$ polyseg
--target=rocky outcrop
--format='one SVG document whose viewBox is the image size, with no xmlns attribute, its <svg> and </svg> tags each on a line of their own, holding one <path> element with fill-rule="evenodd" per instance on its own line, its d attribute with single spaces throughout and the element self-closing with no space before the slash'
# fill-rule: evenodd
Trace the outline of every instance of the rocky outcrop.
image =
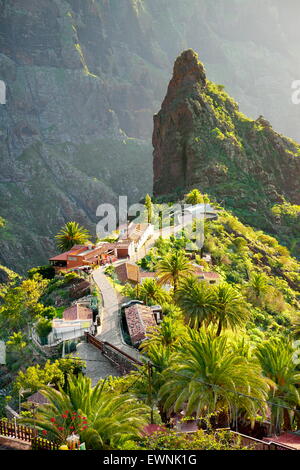
<svg viewBox="0 0 300 470">
<path fill-rule="evenodd" d="M 22 0 L 0 1 L 0 79 L 5 81 L 7 89 L 6 105 L 0 105 L 0 213 L 7 221 L 6 227 L 0 228 L 0 262 L 20 272 L 33 265 L 46 263 L 48 257 L 55 252 L 53 236 L 66 221 L 75 220 L 88 227 L 95 238 L 96 207 L 103 202 L 117 204 L 117 194 L 128 195 L 130 202 L 138 201 L 145 191 L 151 192 L 151 147 L 150 142 L 129 138 L 121 128 L 120 120 L 111 99 L 114 94 L 112 83 L 105 75 L 107 62 L 103 56 L 109 45 L 102 46 L 105 34 L 102 15 L 106 12 L 95 2 L 53 0 L 30 0 L 25 4 Z M 137 99 L 134 106 L 140 106 Z"/>
<path fill-rule="evenodd" d="M 225 84 L 238 98 L 243 108 L 255 117 L 262 113 L 280 129 L 295 137 L 300 136 L 298 126 L 300 107 L 291 104 L 291 82 L 300 76 L 298 61 L 299 28 L 297 23 L 300 9 L 294 2 L 292 15 L 281 0 L 246 0 L 242 3 L 238 0 L 212 2 L 201 0 L 0 0 L 0 78 L 7 84 L 7 104 L 0 107 L 0 214 L 7 219 L 6 228 L 0 228 L 0 261 L 20 272 L 35 264 L 43 264 L 54 250 L 53 237 L 62 224 L 71 219 L 84 223 L 94 234 L 96 206 L 102 202 L 114 202 L 119 194 L 128 194 L 131 203 L 152 190 L 151 150 L 152 116 L 160 107 L 174 59 L 185 46 L 200 50 L 211 77 Z M 224 167 L 211 170 L 221 177 Z"/>
<path fill-rule="evenodd" d="M 203 66 L 195 52 L 187 50 L 176 60 L 172 78 L 160 111 L 154 118 L 153 144 L 154 148 L 154 194 L 158 196 L 173 193 L 182 194 L 194 186 L 216 197 L 253 225 L 273 231 L 270 209 L 274 204 L 286 201 L 295 204 L 300 204 L 300 146 L 295 142 L 277 133 L 266 119 L 261 116 L 256 120 L 252 120 L 240 113 L 238 106 L 224 91 L 222 86 L 213 84 L 206 77 Z"/>
</svg>

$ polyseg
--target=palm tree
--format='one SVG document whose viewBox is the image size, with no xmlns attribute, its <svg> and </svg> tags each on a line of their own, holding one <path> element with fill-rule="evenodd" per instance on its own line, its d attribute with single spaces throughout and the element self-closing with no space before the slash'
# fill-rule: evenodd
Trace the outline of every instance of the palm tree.
<svg viewBox="0 0 300 470">
<path fill-rule="evenodd" d="M 263 273 L 254 273 L 251 277 L 248 289 L 249 289 L 250 295 L 250 296 L 254 297 L 254 300 L 257 304 L 257 302 L 261 303 L 266 295 L 270 288 L 269 282 L 268 281 L 268 277 Z"/>
<path fill-rule="evenodd" d="M 212 315 L 215 309 L 215 298 L 213 288 L 204 282 L 200 282 L 194 277 L 189 277 L 181 281 L 176 296 L 177 302 L 183 311 L 187 321 L 192 328 L 199 328 L 204 324 L 208 325 L 212 319 Z"/>
<path fill-rule="evenodd" d="M 226 283 L 222 283 L 214 287 L 214 306 L 213 321 L 218 323 L 217 336 L 221 334 L 222 329 L 227 328 L 234 329 L 245 324 L 249 320 L 250 312 L 242 295 L 230 285 Z"/>
<path fill-rule="evenodd" d="M 148 278 L 150 279 L 145 279 L 139 287 L 138 298 L 148 304 L 152 305 L 161 303 L 165 302 L 169 299 L 169 295 L 167 291 L 163 289 L 161 285 L 154 279 Z"/>
<path fill-rule="evenodd" d="M 182 311 L 178 306 L 173 303 L 164 303 L 160 306 L 162 306 L 162 309 L 163 315 L 173 319 L 174 320 L 181 320 L 183 317 Z"/>
<path fill-rule="evenodd" d="M 292 328 L 293 334 L 296 339 L 299 339 L 300 337 L 300 317 L 299 313 L 297 313 L 293 315 L 292 322 Z"/>
<path fill-rule="evenodd" d="M 71 222 L 66 223 L 64 227 L 62 227 L 58 234 L 55 237 L 57 241 L 57 247 L 63 252 L 71 249 L 75 245 L 79 245 L 84 244 L 87 242 L 90 235 L 87 229 L 81 226 L 76 222 L 71 221 Z"/>
<path fill-rule="evenodd" d="M 275 406 L 271 406 L 272 418 L 272 422 L 275 428 L 275 432 L 279 432 L 283 424 L 286 429 L 291 429 L 291 424 L 295 415 L 296 409 L 300 404 L 300 395 L 299 391 L 300 379 L 300 374 L 297 368 L 297 364 L 294 357 L 295 351 L 288 339 L 272 338 L 257 346 L 256 353 L 262 367 L 264 375 L 272 380 L 276 385 L 270 392 L 269 399 Z"/>
<path fill-rule="evenodd" d="M 183 324 L 180 320 L 169 317 L 164 317 L 163 321 L 160 324 L 159 329 L 155 328 L 148 336 L 148 339 L 142 343 L 142 349 L 148 351 L 149 347 L 151 349 L 155 345 L 162 345 L 163 347 L 170 348 L 175 344 L 181 339 L 185 332 L 185 328 Z"/>
<path fill-rule="evenodd" d="M 67 435 L 72 433 L 72 427 L 80 436 L 82 441 L 86 443 L 88 449 L 110 449 L 118 448 L 123 442 L 137 437 L 147 422 L 148 409 L 129 394 L 115 395 L 109 390 L 105 388 L 105 382 L 92 387 L 91 379 L 83 376 L 77 378 L 70 376 L 68 380 L 68 387 L 66 393 L 62 389 L 56 390 L 47 386 L 42 392 L 50 403 L 39 407 L 35 418 L 24 418 L 22 422 L 35 425 L 37 429 L 42 430 L 47 433 L 47 437 L 59 443 L 65 442 Z"/>
<path fill-rule="evenodd" d="M 194 414 L 198 417 L 204 417 L 215 412 L 225 412 L 229 420 L 237 416 L 237 412 L 245 414 L 249 418 L 254 418 L 259 409 L 262 413 L 266 411 L 265 401 L 267 397 L 269 389 L 268 381 L 262 377 L 261 369 L 258 363 L 233 350 L 232 345 L 225 334 L 217 338 L 212 332 L 202 329 L 198 331 L 190 330 L 190 340 L 178 348 L 178 352 L 172 355 L 170 366 L 164 373 L 165 382 L 160 391 L 160 395 L 165 404 L 165 410 L 178 412 L 183 409 L 188 417 Z"/>
<path fill-rule="evenodd" d="M 161 284 L 172 283 L 174 288 L 174 293 L 176 293 L 179 281 L 193 273 L 194 268 L 189 259 L 185 256 L 184 252 L 180 251 L 175 251 L 167 254 L 163 259 L 158 262 L 157 267 L 157 271 L 160 278 L 159 281 Z"/>
<path fill-rule="evenodd" d="M 133 390 L 134 395 L 150 407 L 152 411 L 151 421 L 153 421 L 153 410 L 156 405 L 158 407 L 162 420 L 165 424 L 168 420 L 168 417 L 164 409 L 164 404 L 160 397 L 160 390 L 164 382 L 163 373 L 170 364 L 171 350 L 169 347 L 165 347 L 164 345 L 150 342 L 147 347 L 147 358 L 151 361 L 132 374 L 141 379 L 136 381 Z"/>
</svg>

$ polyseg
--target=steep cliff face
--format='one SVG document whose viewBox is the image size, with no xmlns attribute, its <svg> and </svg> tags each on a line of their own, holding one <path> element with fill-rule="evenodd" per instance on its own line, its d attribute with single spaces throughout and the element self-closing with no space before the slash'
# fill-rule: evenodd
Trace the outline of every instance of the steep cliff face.
<svg viewBox="0 0 300 470">
<path fill-rule="evenodd" d="M 276 204 L 281 204 L 287 201 L 293 204 L 300 204 L 300 145 L 277 133 L 263 117 L 253 120 L 240 113 L 238 106 L 224 91 L 222 86 L 214 84 L 208 80 L 196 53 L 187 49 L 175 62 L 173 75 L 160 111 L 154 118 L 153 144 L 154 148 L 154 194 L 158 196 L 176 192 L 180 194 L 192 187 L 198 187 L 226 203 L 227 207 L 232 208 L 243 218 L 255 226 L 273 231 L 275 221 L 269 210 Z"/>
<path fill-rule="evenodd" d="M 20 272 L 33 265 L 47 262 L 47 257 L 55 251 L 53 236 L 66 221 L 75 220 L 87 226 L 95 237 L 96 211 L 98 204 L 108 202 L 117 205 L 117 194 L 128 195 L 130 202 L 137 201 L 146 191 L 151 192 L 151 142 L 126 137 L 110 98 L 113 86 L 103 72 L 108 64 L 104 57 L 109 48 L 107 43 L 103 45 L 105 33 L 99 3 L 94 2 L 31 0 L 25 3 L 20 0 L 0 1 L 0 79 L 5 81 L 7 88 L 7 104 L 0 107 L 0 213 L 6 220 L 6 226 L 0 229 L 0 259 L 2 263 Z M 102 63 L 102 69 L 97 68 L 97 63 Z"/>
<path fill-rule="evenodd" d="M 128 194 L 130 201 L 135 201 L 152 189 L 151 147 L 152 116 L 160 107 L 174 59 L 182 49 L 190 47 L 200 51 L 212 79 L 225 83 L 239 100 L 243 109 L 253 117 L 262 113 L 282 131 L 300 139 L 299 128 L 300 106 L 291 105 L 291 81 L 300 78 L 300 67 L 297 58 L 300 34 L 297 22 L 300 5 L 296 0 L 243 0 L 215 0 L 22 0 L 0 0 L 0 78 L 7 84 L 7 104 L 0 107 L 0 213 L 8 222 L 0 231 L 0 261 L 19 272 L 34 264 L 45 263 L 49 254 L 54 252 L 53 236 L 63 223 L 71 219 L 84 223 L 94 232 L 96 206 L 102 202 L 114 202 L 118 194 Z"/>
</svg>

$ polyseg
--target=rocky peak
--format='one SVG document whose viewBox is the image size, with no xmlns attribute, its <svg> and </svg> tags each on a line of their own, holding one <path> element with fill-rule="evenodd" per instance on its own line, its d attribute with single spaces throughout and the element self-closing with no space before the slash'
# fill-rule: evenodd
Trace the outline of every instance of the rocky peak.
<svg viewBox="0 0 300 470">
<path fill-rule="evenodd" d="M 153 146 L 154 194 L 158 196 L 171 194 L 180 196 L 195 186 L 223 201 L 228 201 L 229 207 L 236 210 L 238 215 L 246 215 L 245 220 L 253 225 L 272 231 L 270 207 L 285 200 L 294 204 L 300 204 L 299 180 L 300 174 L 300 146 L 295 142 L 275 132 L 268 121 L 261 116 L 256 121 L 248 118 L 240 112 L 237 104 L 224 90 L 223 86 L 214 84 L 206 78 L 203 65 L 199 62 L 197 54 L 190 50 L 182 53 L 175 62 L 173 75 L 160 111 L 154 118 Z"/>
<path fill-rule="evenodd" d="M 206 81 L 206 77 L 205 70 L 203 64 L 199 61 L 197 53 L 191 49 L 190 49 L 183 52 L 176 60 L 174 66 L 173 73 L 173 77 L 171 81 L 171 85 L 179 87 L 182 86 L 189 86 L 194 83 L 200 84 L 205 87 Z"/>
</svg>

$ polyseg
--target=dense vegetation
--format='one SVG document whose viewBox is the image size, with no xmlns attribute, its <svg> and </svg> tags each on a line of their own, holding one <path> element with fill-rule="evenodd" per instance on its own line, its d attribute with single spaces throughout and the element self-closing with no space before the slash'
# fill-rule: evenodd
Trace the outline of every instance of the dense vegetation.
<svg viewBox="0 0 300 470">
<path fill-rule="evenodd" d="M 74 282 L 74 273 L 56 277 L 49 266 L 31 269 L 27 279 L 12 276 L 1 288 L 1 306 L 0 315 L 2 339 L 6 340 L 12 381 L 0 403 L 2 412 L 6 403 L 17 406 L 18 396 L 26 389 L 27 395 L 41 389 L 51 404 L 41 406 L 33 416 L 31 410 L 22 412 L 22 422 L 36 425 L 43 437 L 63 443 L 72 431 L 79 433 L 90 449 L 236 449 L 242 447 L 227 433 L 220 433 L 215 429 L 226 426 L 239 430 L 243 426 L 257 426 L 270 419 L 269 432 L 298 429 L 300 421 L 300 373 L 297 344 L 299 336 L 300 264 L 276 239 L 243 224 L 231 213 L 218 206 L 218 218 L 204 223 L 196 220 L 175 236 L 165 239 L 159 238 L 143 259 L 139 263 L 144 270 L 156 271 L 156 279 L 147 279 L 138 287 L 126 285 L 122 292 L 129 297 L 142 299 L 148 305 L 161 304 L 164 317 L 159 326 L 148 331 L 148 338 L 139 346 L 146 365 L 123 377 L 102 380 L 93 388 L 90 379 L 83 377 L 84 363 L 76 359 L 67 358 L 47 361 L 34 352 L 26 330 L 34 322 L 37 328 L 47 328 L 47 321 L 57 314 L 57 300 L 65 304 L 69 282 Z M 169 429 L 178 416 L 184 416 L 183 421 L 196 420 L 199 430 L 189 442 Z M 144 218 L 159 221 L 164 225 L 164 216 L 148 195 Z M 208 196 L 194 190 L 185 197 L 190 204 L 210 203 Z M 219 282 L 211 284 L 198 278 L 197 273 L 201 268 L 205 271 L 213 271 L 219 274 Z M 150 437 L 141 433 L 148 422 L 161 426 L 158 433 Z M 202 248 L 195 242 L 203 239 L 201 229 L 205 231 L 204 244 Z M 107 275 L 114 277 L 114 268 L 106 269 Z"/>
<path fill-rule="evenodd" d="M 218 219 L 205 222 L 205 238 L 203 251 L 211 255 L 213 263 L 209 264 L 195 252 L 195 260 L 190 260 L 191 253 L 184 251 L 188 241 L 189 229 L 178 238 L 172 237 L 168 240 L 159 239 L 147 255 L 140 263 L 144 269 L 157 271 L 159 280 L 146 280 L 138 290 L 128 285 L 124 289 L 125 294 L 133 298 L 140 298 L 150 305 L 161 303 L 165 316 L 158 329 L 150 333 L 148 341 L 142 343 L 143 353 L 147 355 L 154 367 L 152 404 L 158 407 L 163 417 L 184 409 L 187 415 L 202 417 L 217 412 L 217 422 L 231 424 L 244 418 L 256 423 L 271 413 L 273 431 L 283 429 L 297 429 L 299 422 L 300 396 L 298 390 L 300 379 L 297 345 L 295 341 L 299 336 L 300 264 L 276 239 L 243 224 L 229 212 L 219 207 Z M 220 283 L 213 285 L 198 280 L 193 272 L 196 262 L 206 270 L 214 270 L 221 275 Z M 193 190 L 188 198 L 192 195 L 198 204 L 199 196 Z M 166 281 L 173 285 L 173 289 L 164 290 Z"/>
<path fill-rule="evenodd" d="M 228 210 L 232 211 L 243 222 L 276 236 L 281 243 L 288 246 L 294 256 L 299 255 L 299 201 L 300 147 L 298 143 L 276 132 L 262 115 L 254 121 L 240 112 L 238 103 L 224 91 L 224 87 L 207 80 L 204 67 L 193 50 L 185 50 L 175 61 L 174 70 L 165 99 L 160 110 L 154 118 L 153 144 L 154 148 L 154 194 L 161 200 L 174 200 L 196 186 L 202 191 L 206 191 Z"/>
</svg>

